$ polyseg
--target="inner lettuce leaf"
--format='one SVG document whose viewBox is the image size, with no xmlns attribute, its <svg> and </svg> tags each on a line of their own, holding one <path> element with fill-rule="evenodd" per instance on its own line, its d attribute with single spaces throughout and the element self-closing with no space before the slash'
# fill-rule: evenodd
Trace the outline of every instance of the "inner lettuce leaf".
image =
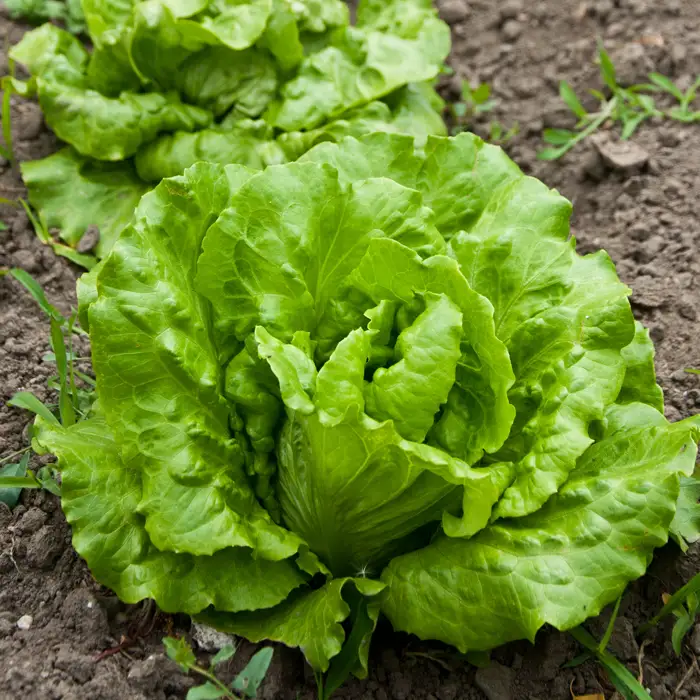
<svg viewBox="0 0 700 700">
<path fill-rule="evenodd" d="M 645 571 L 655 550 L 672 536 L 683 544 L 698 539 L 696 445 L 700 432 L 697 418 L 670 425 L 663 416 L 649 336 L 632 318 L 626 289 L 604 252 L 579 256 L 569 235 L 570 203 L 521 171 L 500 150 L 467 133 L 451 139 L 429 135 L 420 149 L 411 135 L 376 133 L 317 144 L 298 160 L 257 170 L 240 165 L 199 164 L 161 182 L 142 198 L 135 217 L 80 290 L 80 314 L 88 319 L 99 400 L 91 418 L 68 429 L 38 423 L 38 444 L 58 455 L 65 482 L 63 505 L 74 528 L 76 548 L 99 579 L 130 601 L 151 596 L 167 610 L 182 609 L 235 634 L 299 646 L 316 672 L 326 672 L 332 688 L 349 672 L 366 676 L 368 643 L 379 615 L 386 614 L 396 628 L 468 650 L 484 650 L 513 639 L 532 639 L 544 623 L 566 630 L 597 613 Z"/>
<path fill-rule="evenodd" d="M 76 246 L 89 226 L 94 225 L 99 226 L 100 238 L 95 252 L 100 257 L 110 250 L 120 232 L 131 219 L 141 197 L 150 188 L 137 175 L 132 162 L 108 163 L 85 158 L 70 148 L 65 148 L 46 158 L 20 164 L 22 176 L 29 193 L 30 204 L 41 212 L 46 227 L 60 227 L 60 237 L 71 246 Z M 82 201 L 84 205 L 79 208 L 75 206 L 76 199 Z"/>
<path fill-rule="evenodd" d="M 105 188 L 90 187 L 91 202 L 74 197 L 74 207 L 66 207 L 61 190 L 79 192 L 86 179 L 75 169 L 63 169 L 64 176 L 73 171 L 71 180 L 51 183 L 43 179 L 39 193 L 29 181 L 29 196 L 45 220 L 64 232 L 61 236 L 72 245 L 87 224 L 100 227 L 103 241 L 96 254 L 104 257 L 118 232 L 115 218 L 104 213 L 123 192 L 125 178 L 131 178 L 133 157 L 142 191 L 200 161 L 243 165 L 256 169 L 293 161 L 318 143 L 378 131 L 412 134 L 423 144 L 429 134 L 446 134 L 441 117 L 442 103 L 432 86 L 450 49 L 449 30 L 432 8 L 411 0 L 391 0 L 381 20 L 364 19 L 351 28 L 348 9 L 343 0 L 84 0 L 83 8 L 92 46 L 91 53 L 73 36 L 49 23 L 27 34 L 10 52 L 12 59 L 25 65 L 32 76 L 22 94 L 37 94 L 46 122 L 60 138 L 85 160 L 114 162 L 114 192 L 109 191 L 108 179 L 100 179 Z M 57 169 L 41 168 L 44 176 Z"/>
</svg>

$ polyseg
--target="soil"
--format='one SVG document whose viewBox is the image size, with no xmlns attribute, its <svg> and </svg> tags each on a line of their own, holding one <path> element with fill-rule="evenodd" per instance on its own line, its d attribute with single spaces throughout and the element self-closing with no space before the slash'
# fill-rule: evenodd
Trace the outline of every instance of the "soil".
<svg viewBox="0 0 700 700">
<path fill-rule="evenodd" d="M 655 119 L 643 125 L 632 141 L 649 155 L 646 163 L 632 170 L 607 166 L 590 140 L 555 162 L 537 161 L 543 127 L 573 127 L 574 120 L 556 95 L 559 81 L 565 78 L 582 94 L 586 88 L 601 86 L 594 60 L 599 36 L 611 53 L 622 82 L 641 82 L 652 69 L 688 86 L 700 71 L 700 14 L 695 0 L 503 0 L 442 0 L 440 10 L 453 29 L 452 77 L 444 80 L 443 93 L 457 100 L 461 79 L 490 82 L 498 106 L 472 126 L 483 133 L 493 118 L 508 127 L 517 122 L 520 132 L 504 146 L 524 170 L 563 192 L 575 205 L 573 228 L 582 252 L 605 247 L 615 261 L 622 279 L 634 289 L 632 301 L 636 316 L 648 326 L 657 345 L 657 370 L 667 398 L 667 418 L 677 420 L 700 410 L 700 378 L 683 371 L 700 365 L 700 128 Z M 126 606 L 95 583 L 70 544 L 70 532 L 54 495 L 26 491 L 13 512 L 0 503 L 0 700 L 161 700 L 183 698 L 193 682 L 165 658 L 159 639 L 169 632 L 190 632 L 189 620 L 162 615 L 150 605 Z M 614 691 L 604 673 L 590 661 L 574 668 L 560 668 L 579 651 L 569 635 L 545 629 L 534 644 L 516 642 L 494 652 L 491 667 L 477 669 L 446 648 L 392 632 L 385 623 L 379 627 L 372 648 L 370 678 L 349 683 L 336 696 L 359 700 L 556 700 L 600 692 L 609 699 Z M 670 646 L 670 622 L 659 626 L 642 648 L 632 631 L 660 607 L 662 592 L 675 590 L 700 569 L 700 546 L 682 556 L 673 544 L 659 551 L 649 573 L 626 592 L 610 646 L 647 687 L 654 699 L 700 698 L 700 626 L 689 634 L 680 658 Z M 48 347 L 48 321 L 17 282 L 6 276 L 0 279 L 0 459 L 27 446 L 28 413 L 4 405 L 13 392 L 30 389 L 43 399 L 51 398 L 46 383 L 52 368 L 41 359 Z M 23 210 L 3 205 L 0 214 L 7 227 L 0 232 L 0 266 L 20 266 L 40 281 L 49 299 L 65 313 L 75 304 L 74 285 L 78 270 L 39 243 Z M 314 683 L 298 652 L 279 647 L 260 696 L 268 700 L 312 699 Z M 57 145 L 36 104 L 12 98 L 12 122 L 17 159 L 36 159 L 52 152 Z M 3 160 L 0 164 L 0 196 L 12 199 L 25 194 L 18 172 Z M 0 16 L 0 46 L 16 43 L 27 27 Z M 244 644 L 226 673 L 232 674 L 251 655 L 252 646 Z M 600 638 L 606 615 L 588 625 Z M 0 65 L 7 71 L 4 53 Z"/>
</svg>

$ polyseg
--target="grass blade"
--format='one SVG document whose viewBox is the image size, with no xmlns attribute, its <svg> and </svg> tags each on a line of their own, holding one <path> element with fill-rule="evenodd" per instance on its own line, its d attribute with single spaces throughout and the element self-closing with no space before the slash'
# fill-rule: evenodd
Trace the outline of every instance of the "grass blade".
<svg viewBox="0 0 700 700">
<path fill-rule="evenodd" d="M 51 346 L 56 358 L 56 363 L 59 380 L 59 411 L 61 418 L 61 424 L 65 427 L 72 426 L 75 422 L 75 413 L 71 395 L 68 386 L 68 364 L 65 344 L 65 340 L 62 329 L 59 323 L 51 318 L 51 327 L 50 336 Z"/>
<path fill-rule="evenodd" d="M 35 395 L 30 392 L 18 392 L 11 397 L 7 404 L 14 407 L 22 408 L 42 417 L 49 422 L 58 425 L 60 425 L 58 420 L 51 412 L 46 405 L 39 400 Z"/>
<path fill-rule="evenodd" d="M 601 651 L 597 642 L 583 627 L 579 626 L 569 631 L 580 644 L 593 653 L 609 674 L 612 682 L 625 697 L 635 698 L 639 700 L 653 700 L 641 684 L 622 663 L 606 651 Z"/>
<path fill-rule="evenodd" d="M 567 144 L 576 137 L 576 133 L 567 129 L 555 128 L 546 128 L 543 133 L 543 139 L 548 143 L 557 146 L 562 146 Z"/>
<path fill-rule="evenodd" d="M 18 200 L 24 209 L 32 225 L 36 235 L 43 244 L 51 244 L 51 239 L 49 234 L 42 222 L 34 214 L 27 202 L 23 199 Z"/>
<path fill-rule="evenodd" d="M 13 476 L 2 473 L 0 476 L 0 489 L 16 489 L 20 490 L 24 488 L 42 488 L 41 484 L 32 476 Z M 0 501 L 3 500 L 1 492 L 0 494 Z M 11 467 L 16 465 L 7 465 Z"/>
<path fill-rule="evenodd" d="M 70 317 L 68 321 L 68 327 L 67 332 L 69 340 L 68 356 L 69 370 L 69 383 L 73 407 L 77 409 L 79 403 L 78 396 L 78 392 L 75 380 L 75 358 L 73 346 L 73 335 L 74 325 L 77 319 L 77 312 L 74 312 Z"/>
<path fill-rule="evenodd" d="M 685 614 L 676 621 L 673 628 L 671 637 L 673 648 L 677 656 L 680 656 L 682 652 L 682 646 L 683 640 L 694 624 L 694 616 L 691 617 L 689 614 Z"/>
<path fill-rule="evenodd" d="M 618 87 L 616 77 L 616 73 L 614 65 L 602 43 L 599 43 L 599 54 L 600 70 L 603 80 L 609 89 L 614 93 L 618 92 Z"/>
<path fill-rule="evenodd" d="M 11 125 L 11 106 L 12 86 L 11 81 L 3 80 L 2 85 L 3 92 L 2 111 L 2 133 L 5 146 L 3 155 L 14 164 L 14 156 Z"/>
<path fill-rule="evenodd" d="M 682 91 L 667 77 L 661 74 L 653 72 L 649 74 L 649 79 L 658 87 L 674 96 L 680 101 L 682 101 L 684 96 Z"/>
<path fill-rule="evenodd" d="M 87 270 L 91 270 L 98 262 L 94 256 L 79 253 L 70 247 L 59 243 L 52 242 L 53 249 L 56 254 L 69 260 L 75 264 Z"/>
<path fill-rule="evenodd" d="M 657 624 L 662 619 L 682 605 L 691 594 L 697 594 L 700 590 L 700 573 L 694 576 L 691 580 L 671 596 L 659 612 L 646 623 L 639 628 L 638 634 L 643 634 Z"/>
<path fill-rule="evenodd" d="M 36 280 L 27 271 L 17 268 L 13 268 L 9 270 L 9 274 L 21 284 L 22 284 L 39 306 L 47 315 L 51 319 L 55 320 L 60 323 L 64 322 L 63 317 L 56 307 L 55 307 L 48 301 L 42 288 Z"/>
<path fill-rule="evenodd" d="M 17 487 L 13 486 L 6 481 L 9 477 L 25 479 L 29 460 L 29 454 L 28 452 L 23 455 L 21 461 L 17 464 L 8 464 L 0 468 L 0 502 L 5 503 L 8 507 L 13 508 L 17 503 L 21 494 L 21 486 Z"/>
<path fill-rule="evenodd" d="M 561 81 L 559 88 L 560 97 L 574 114 L 581 119 L 587 115 L 587 111 L 582 105 L 573 88 L 565 81 Z"/>
<path fill-rule="evenodd" d="M 616 602 L 608 625 L 599 645 L 599 651 L 601 652 L 605 651 L 609 643 L 613 633 L 616 620 L 621 602 L 622 596 L 620 596 Z"/>
</svg>

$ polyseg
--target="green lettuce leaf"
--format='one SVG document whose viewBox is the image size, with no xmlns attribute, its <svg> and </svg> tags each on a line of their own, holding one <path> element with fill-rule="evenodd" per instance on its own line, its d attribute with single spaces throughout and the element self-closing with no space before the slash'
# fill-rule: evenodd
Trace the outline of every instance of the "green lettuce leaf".
<svg viewBox="0 0 700 700">
<path fill-rule="evenodd" d="M 210 112 L 182 103 L 177 94 L 139 93 L 122 92 L 119 97 L 111 98 L 87 87 L 88 53 L 75 37 L 51 25 L 44 26 L 25 35 L 22 41 L 10 50 L 10 57 L 26 66 L 33 75 L 45 120 L 59 137 L 71 145 L 81 154 L 103 160 L 119 161 L 134 154 L 142 144 L 153 139 L 162 131 L 191 130 L 208 126 L 212 118 Z"/>
<path fill-rule="evenodd" d="M 396 132 L 400 133 L 416 135 L 416 147 L 422 148 L 427 142 L 429 136 L 447 136 L 447 129 L 442 118 L 442 112 L 444 108 L 444 102 L 428 82 L 422 83 L 412 83 L 383 98 L 389 106 L 393 115 L 392 124 Z M 358 137 L 364 134 L 358 133 L 349 133 L 345 135 Z M 364 133 L 370 133 L 371 129 L 367 129 Z M 378 128 L 377 131 L 382 131 L 387 129 Z"/>
<path fill-rule="evenodd" d="M 59 227 L 61 239 L 74 247 L 90 225 L 99 227 L 100 237 L 96 250 L 97 257 L 102 257 L 108 253 L 120 232 L 130 220 L 141 197 L 149 188 L 137 176 L 130 162 L 114 163 L 104 163 L 84 158 L 71 149 L 66 148 L 44 159 L 36 161 L 26 161 L 21 164 L 22 177 L 29 191 L 29 202 L 40 212 L 47 227 Z M 85 206 L 75 207 L 76 197 L 85 202 Z"/>
<path fill-rule="evenodd" d="M 187 20 L 182 23 L 192 26 L 196 21 L 205 31 L 209 33 L 224 45 L 238 51 L 248 48 L 254 44 L 262 35 L 265 30 L 272 8 L 272 0 L 213 0 L 195 20 Z"/>
<path fill-rule="evenodd" d="M 152 93 L 137 94 L 125 92 L 117 98 L 108 98 L 95 91 L 72 87 L 37 78 L 39 101 L 47 123 L 62 140 L 70 144 L 80 153 L 101 160 L 120 161 L 136 153 L 141 145 L 151 140 L 163 131 L 192 130 L 208 126 L 211 122 L 211 114 L 199 108 L 182 103 L 175 93 L 164 94 Z"/>
<path fill-rule="evenodd" d="M 122 28 L 130 22 L 133 8 L 137 5 L 137 0 L 80 0 L 91 39 L 98 46 L 104 33 Z"/>
<path fill-rule="evenodd" d="M 72 528 L 74 548 L 89 562 L 91 572 L 99 582 L 115 591 L 124 602 L 135 603 L 148 598 L 155 599 L 162 611 L 195 614 L 212 605 L 220 610 L 234 612 L 272 607 L 285 600 L 292 590 L 303 584 L 306 578 L 291 560 L 273 561 L 253 557 L 250 549 L 240 547 L 223 549 L 210 556 L 193 556 L 189 554 L 159 551 L 152 543 L 138 511 L 142 496 L 142 475 L 134 463 L 124 463 L 118 445 L 104 420 L 98 417 L 83 421 L 67 428 L 45 422 L 39 424 L 38 443 L 58 457 L 62 478 L 62 507 Z"/>
<path fill-rule="evenodd" d="M 208 556 L 231 545 L 251 547 L 263 557 L 274 560 L 286 558 L 297 552 L 301 543 L 298 537 L 276 525 L 257 501 L 244 471 L 244 452 L 229 432 L 230 408 L 221 393 L 224 378 L 211 338 L 209 305 L 193 291 L 196 258 L 208 224 L 250 174 L 240 166 L 223 167 L 200 164 L 181 178 L 167 180 L 142 199 L 133 223 L 124 230 L 97 277 L 98 299 L 88 308 L 94 366 L 106 420 L 121 446 L 122 458 L 142 471 L 143 496 L 138 508 L 153 544 L 160 549 Z"/>
<path fill-rule="evenodd" d="M 409 82 L 419 82 L 434 78 L 449 50 L 449 31 L 445 24 L 439 23 L 446 33 L 446 41 L 436 56 L 426 56 L 418 40 L 404 39 L 395 35 L 349 28 L 335 36 L 332 45 L 303 60 L 297 76 L 282 88 L 283 101 L 271 114 L 271 124 L 286 131 L 317 127 L 323 122 L 337 117 L 345 111 L 382 97 Z"/>
<path fill-rule="evenodd" d="M 350 616 L 351 608 L 342 595 L 353 586 L 361 596 L 371 599 L 377 596 L 384 587 L 380 582 L 362 578 L 341 578 L 329 582 L 318 590 L 301 592 L 275 608 L 254 613 L 221 614 L 206 610 L 198 619 L 233 634 L 241 635 L 255 642 L 267 639 L 283 643 L 288 646 L 301 648 L 310 664 L 315 670 L 326 671 L 332 658 L 340 652 L 346 637 L 342 624 Z M 357 662 L 360 677 L 364 677 L 366 673 L 369 638 L 377 617 L 377 606 L 370 603 L 369 612 L 372 622 L 370 631 L 359 646 Z"/>
<path fill-rule="evenodd" d="M 275 136 L 275 131 L 265 120 L 235 119 L 227 118 L 219 125 L 192 133 L 182 132 L 162 135 L 140 149 L 134 157 L 138 173 L 143 180 L 154 182 L 176 175 L 197 162 L 203 161 L 223 164 L 236 163 L 260 170 L 268 166 L 294 161 L 320 142 L 338 142 L 348 136 L 360 137 L 373 131 L 397 132 L 415 134 L 417 145 L 422 145 L 429 135 L 445 129 L 438 114 L 421 108 L 426 106 L 425 101 L 415 102 L 410 98 L 404 99 L 401 95 L 409 95 L 408 86 L 394 101 L 397 114 L 393 115 L 388 105 L 378 101 L 349 112 L 319 128 L 308 131 L 285 132 Z"/>
<path fill-rule="evenodd" d="M 85 30 L 85 19 L 80 0 L 8 0 L 5 4 L 12 18 L 19 19 L 34 24 L 55 20 L 63 22 L 70 33 L 79 34 Z"/>
<path fill-rule="evenodd" d="M 622 431 L 589 447 L 565 485 L 538 512 L 523 518 L 496 523 L 468 540 L 440 537 L 427 547 L 393 560 L 381 576 L 387 587 L 381 607 L 397 629 L 448 642 L 462 651 L 488 649 L 514 639 L 532 639 L 545 622 L 563 630 L 576 626 L 617 598 L 629 582 L 644 574 L 654 548 L 665 544 L 678 499 L 680 477 L 692 474 L 696 452 L 689 427 L 677 424 Z"/>
<path fill-rule="evenodd" d="M 617 399 L 618 403 L 626 403 L 639 402 L 648 404 L 658 411 L 663 412 L 664 401 L 662 388 L 657 385 L 654 363 L 655 350 L 647 329 L 641 323 L 636 322 L 634 340 L 622 350 L 622 354 L 626 367 L 623 384 Z"/>
<path fill-rule="evenodd" d="M 445 24 L 439 20 L 432 0 L 360 0 L 357 10 L 357 26 L 396 35 L 406 39 L 418 40 L 423 54 L 438 62 L 443 61 L 450 49 L 450 41 L 449 32 L 445 32 Z"/>
<path fill-rule="evenodd" d="M 274 130 L 263 120 L 245 120 L 238 121 L 228 128 L 216 127 L 191 133 L 181 131 L 161 136 L 138 151 L 135 158 L 136 169 L 140 178 L 146 181 L 157 182 L 166 177 L 175 176 L 197 162 L 219 163 L 223 165 L 230 163 L 238 163 L 254 170 L 261 170 L 267 166 L 286 162 L 287 158 L 274 139 Z"/>
<path fill-rule="evenodd" d="M 48 23 L 25 34 L 20 42 L 10 49 L 9 58 L 24 65 L 32 75 L 42 77 L 48 80 L 79 87 L 85 85 L 85 75 L 89 58 L 88 52 L 76 37 L 52 24 Z"/>
<path fill-rule="evenodd" d="M 680 485 L 680 493 L 677 503 L 677 508 L 675 516 L 670 528 L 670 534 L 685 553 L 690 545 L 700 540 L 700 480 L 697 473 L 693 477 L 682 477 Z"/>
<path fill-rule="evenodd" d="M 493 325 L 493 310 L 489 302 L 471 289 L 453 261 L 445 256 L 435 256 L 423 262 L 404 247 L 388 240 L 373 240 L 366 255 L 352 276 L 351 284 L 372 299 L 375 304 L 385 300 L 408 303 L 414 295 L 429 292 L 445 294 L 458 305 L 463 315 L 462 324 L 461 354 L 456 368 L 454 384 L 428 437 L 430 442 L 470 464 L 479 460 L 485 451 L 492 452 L 500 448 L 507 436 L 515 414 L 506 396 L 513 379 L 505 347 L 495 337 Z"/>
<path fill-rule="evenodd" d="M 224 47 L 210 47 L 193 55 L 181 65 L 173 84 L 186 100 L 211 111 L 218 117 L 234 108 L 238 118 L 255 117 L 262 113 L 275 96 L 278 86 L 278 76 L 275 64 L 268 54 L 258 50 L 232 51 Z"/>
<path fill-rule="evenodd" d="M 390 182 L 378 179 L 359 182 L 346 190 L 341 189 L 335 171 L 311 163 L 272 167 L 251 179 L 232 199 L 206 237 L 198 266 L 197 285 L 199 292 L 212 301 L 216 314 L 215 326 L 223 349 L 229 344 L 244 340 L 256 325 L 263 325 L 280 339 L 290 339 L 294 331 L 312 331 L 340 292 L 338 286 L 361 260 L 372 237 L 383 234 L 429 254 L 440 251 L 444 245 L 417 193 Z M 397 216 L 392 208 L 400 203 L 401 216 Z M 293 191 L 295 207 L 287 206 Z"/>
</svg>

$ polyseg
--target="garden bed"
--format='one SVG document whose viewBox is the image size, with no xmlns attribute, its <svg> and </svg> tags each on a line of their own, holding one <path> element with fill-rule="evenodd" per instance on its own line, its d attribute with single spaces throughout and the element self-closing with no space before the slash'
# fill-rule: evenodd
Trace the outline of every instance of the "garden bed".
<svg viewBox="0 0 700 700">
<path fill-rule="evenodd" d="M 484 0 L 444 0 L 441 10 L 453 29 L 452 77 L 444 78 L 443 95 L 458 99 L 458 78 L 491 83 L 496 109 L 480 117 L 475 129 L 481 134 L 495 118 L 507 128 L 518 122 L 519 132 L 505 147 L 522 169 L 561 191 L 574 202 L 573 230 L 581 253 L 604 247 L 616 262 L 621 279 L 633 288 L 632 304 L 637 318 L 647 325 L 656 344 L 658 378 L 667 398 L 666 416 L 674 421 L 700 411 L 700 378 L 683 370 L 700 365 L 700 128 L 654 118 L 644 124 L 632 139 L 649 157 L 634 169 L 604 162 L 591 141 L 582 144 L 557 162 L 537 161 L 543 127 L 573 127 L 573 119 L 557 96 L 559 80 L 567 80 L 582 94 L 587 87 L 600 87 L 595 58 L 597 37 L 603 40 L 624 82 L 641 82 L 654 69 L 684 84 L 700 73 L 700 15 L 693 0 L 575 0 L 495 3 Z M 70 545 L 70 533 L 54 495 L 27 491 L 13 513 L 0 503 L 0 700 L 105 700 L 182 698 L 192 682 L 164 657 L 160 639 L 174 630 L 188 631 L 188 619 L 162 615 L 148 605 L 126 606 L 96 584 Z M 445 648 L 393 633 L 381 625 L 373 641 L 370 678 L 349 683 L 337 697 L 384 700 L 488 698 L 492 700 L 553 698 L 599 693 L 611 698 L 613 689 L 596 664 L 560 668 L 578 652 L 571 636 L 544 630 L 535 644 L 515 643 L 494 653 L 495 666 L 478 671 Z M 688 636 L 683 655 L 678 659 L 670 646 L 670 627 L 663 623 L 642 650 L 632 631 L 660 608 L 662 592 L 672 591 L 700 569 L 699 547 L 681 557 L 675 544 L 659 552 L 649 574 L 631 586 L 623 600 L 610 648 L 649 688 L 654 699 L 700 697 L 700 673 L 693 655 L 700 652 L 700 627 Z M 29 415 L 4 403 L 17 390 L 31 390 L 43 399 L 50 396 L 45 382 L 52 369 L 41 359 L 49 349 L 49 322 L 20 286 L 7 276 L 0 281 L 0 458 L 26 447 Z M 39 242 L 24 211 L 5 206 L 0 210 L 7 229 L 0 231 L 0 265 L 25 268 L 42 284 L 50 301 L 65 313 L 75 304 L 74 282 L 79 271 Z M 314 682 L 299 653 L 279 648 L 260 696 L 279 700 L 314 697 Z M 16 158 L 28 160 L 49 155 L 56 147 L 56 140 L 44 125 L 38 105 L 13 97 L 12 118 Z M 13 199 L 25 193 L 17 171 L 4 162 L 0 168 L 0 196 Z M 4 47 L 18 42 L 26 28 L 0 17 L 0 38 Z M 232 674 L 254 650 L 247 644 L 229 669 Z M 599 619 L 588 627 L 601 637 L 605 622 Z"/>
</svg>

